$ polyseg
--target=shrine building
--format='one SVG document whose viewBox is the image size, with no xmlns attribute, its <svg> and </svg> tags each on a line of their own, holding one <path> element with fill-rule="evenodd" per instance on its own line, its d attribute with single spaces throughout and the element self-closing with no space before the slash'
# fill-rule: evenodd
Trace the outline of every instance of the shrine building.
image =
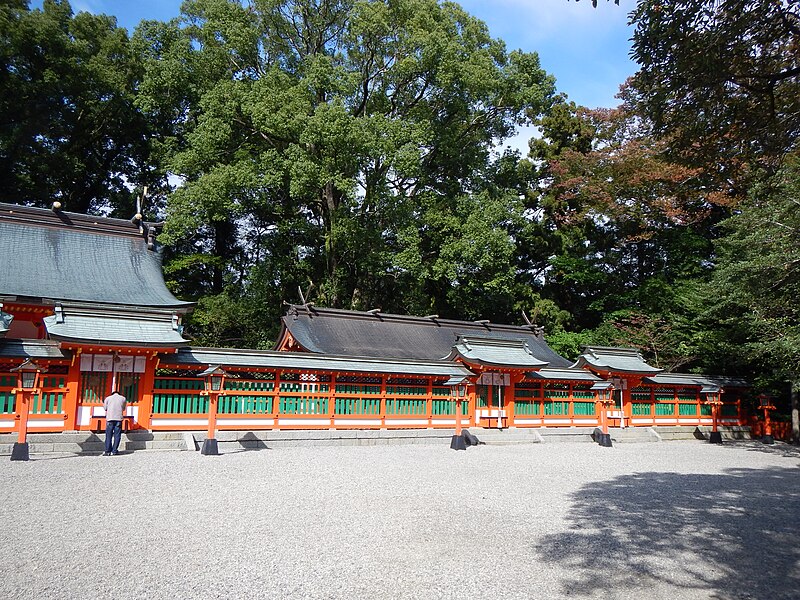
<svg viewBox="0 0 800 600">
<path fill-rule="evenodd" d="M 720 424 L 745 424 L 741 403 L 748 385 L 740 379 L 663 372 L 647 364 L 635 349 L 587 347 L 576 362 L 568 360 L 549 348 L 539 327 L 384 314 L 378 310 L 362 312 L 316 307 L 310 304 L 288 306 L 275 351 L 194 347 L 183 335 L 182 319 L 194 306 L 174 297 L 166 287 L 161 269 L 162 249 L 156 239 L 160 225 L 0 203 L 0 434 L 26 427 L 29 432 L 89 431 L 104 427 L 103 398 L 117 388 L 130 400 L 124 426 L 129 429 L 188 431 L 205 429 L 212 420 L 220 430 L 453 428 L 458 418 L 462 426 L 485 428 L 598 426 L 603 409 L 615 426 L 711 425 L 711 398 L 720 403 Z M 24 403 L 17 375 L 32 364 L 37 368 L 36 385 Z M 208 373 L 225 373 L 213 403 L 207 390 Z M 604 409 L 601 401 L 612 393 L 613 405 Z"/>
</svg>

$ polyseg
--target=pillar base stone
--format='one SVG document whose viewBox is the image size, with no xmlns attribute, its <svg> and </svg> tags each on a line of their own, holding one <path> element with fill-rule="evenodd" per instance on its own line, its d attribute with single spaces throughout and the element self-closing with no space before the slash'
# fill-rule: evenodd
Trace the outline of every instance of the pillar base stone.
<svg viewBox="0 0 800 600">
<path fill-rule="evenodd" d="M 219 455 L 218 447 L 218 443 L 217 439 L 213 438 L 209 438 L 204 441 L 201 450 L 201 455 L 212 455 L 214 456 Z"/>
<path fill-rule="evenodd" d="M 29 446 L 28 442 L 14 442 L 10 459 L 12 461 L 29 461 Z"/>
<path fill-rule="evenodd" d="M 459 435 L 453 435 L 451 439 L 450 448 L 454 450 L 466 450 L 466 442 L 465 437 L 463 434 Z"/>
</svg>

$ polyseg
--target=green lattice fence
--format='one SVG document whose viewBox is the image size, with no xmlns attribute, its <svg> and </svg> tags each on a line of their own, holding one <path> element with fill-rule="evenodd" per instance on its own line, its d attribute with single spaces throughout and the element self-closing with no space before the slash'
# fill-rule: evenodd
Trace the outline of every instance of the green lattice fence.
<svg viewBox="0 0 800 600">
<path fill-rule="evenodd" d="M 456 415 L 456 404 L 455 400 L 434 399 L 432 402 L 432 415 L 435 416 Z M 468 414 L 469 409 L 467 400 L 462 400 L 461 405 L 461 410 L 462 416 Z"/>
<path fill-rule="evenodd" d="M 544 411 L 544 415 L 560 416 L 564 416 L 569 414 L 569 402 L 565 402 L 549 401 L 547 400 L 543 402 Z"/>
<path fill-rule="evenodd" d="M 540 415 L 541 405 L 539 401 L 519 400 L 515 398 L 514 411 L 516 416 L 527 416 Z"/>
<path fill-rule="evenodd" d="M 337 397 L 335 401 L 334 410 L 336 415 L 380 415 L 381 403 L 380 398 L 355 398 Z"/>
<path fill-rule="evenodd" d="M 675 403 L 655 403 L 655 416 L 675 416 Z"/>
<path fill-rule="evenodd" d="M 15 414 L 15 394 L 8 390 L 0 390 L 0 414 Z"/>
<path fill-rule="evenodd" d="M 208 397 L 197 394 L 169 393 L 155 393 L 153 397 L 153 414 L 203 414 L 208 413 Z"/>
<path fill-rule="evenodd" d="M 203 390 L 205 385 L 204 380 L 199 378 L 155 378 L 154 387 L 157 390 Z"/>
<path fill-rule="evenodd" d="M 576 416 L 593 416 L 596 414 L 595 410 L 596 406 L 594 402 L 573 402 L 573 414 Z"/>
<path fill-rule="evenodd" d="M 393 416 L 401 415 L 404 416 L 418 416 L 427 414 L 427 401 L 420 399 L 391 398 L 386 400 L 386 414 Z"/>
<path fill-rule="evenodd" d="M 279 413 L 287 415 L 328 415 L 329 398 L 324 398 L 297 396 L 281 396 L 279 399 Z"/>
<path fill-rule="evenodd" d="M 271 414 L 273 405 L 273 397 L 265 395 L 226 395 L 218 397 L 217 403 L 218 409 L 218 414 Z"/>
<path fill-rule="evenodd" d="M 721 408 L 721 416 L 728 417 L 738 417 L 738 406 L 735 404 L 723 404 Z"/>
</svg>

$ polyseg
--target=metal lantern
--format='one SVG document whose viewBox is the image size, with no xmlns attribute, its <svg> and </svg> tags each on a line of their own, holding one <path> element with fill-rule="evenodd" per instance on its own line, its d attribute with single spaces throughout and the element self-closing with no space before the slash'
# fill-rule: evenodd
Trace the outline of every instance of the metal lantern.
<svg viewBox="0 0 800 600">
<path fill-rule="evenodd" d="M 226 373 L 219 365 L 212 365 L 200 374 L 205 378 L 205 392 L 221 392 Z"/>
<path fill-rule="evenodd" d="M 720 387 L 711 385 L 707 385 L 702 387 L 700 393 L 706 396 L 705 403 L 712 406 L 719 406 L 723 404 L 721 397 L 722 391 Z"/>
<path fill-rule="evenodd" d="M 597 396 L 599 401 L 604 404 L 609 404 L 613 403 L 613 397 L 612 397 L 615 386 L 610 381 L 601 381 L 593 384 L 590 388 L 591 391 L 597 392 Z"/>
<path fill-rule="evenodd" d="M 773 409 L 772 403 L 772 399 L 770 395 L 763 393 L 757 396 L 759 403 L 759 407 L 762 409 Z"/>
<path fill-rule="evenodd" d="M 462 399 L 466 397 L 466 393 L 467 387 L 466 383 L 463 382 L 455 385 L 451 385 L 450 390 L 450 394 L 452 398 L 457 398 Z"/>
<path fill-rule="evenodd" d="M 20 365 L 10 371 L 18 373 L 18 387 L 23 390 L 28 391 L 34 390 L 37 386 L 38 378 L 39 373 L 46 371 L 46 368 L 39 365 L 30 359 L 27 359 Z"/>
</svg>

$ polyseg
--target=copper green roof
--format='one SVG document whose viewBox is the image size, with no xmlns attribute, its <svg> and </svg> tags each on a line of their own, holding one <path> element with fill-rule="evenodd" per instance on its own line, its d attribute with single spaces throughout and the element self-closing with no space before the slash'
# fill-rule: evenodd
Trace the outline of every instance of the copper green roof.
<svg viewBox="0 0 800 600">
<path fill-rule="evenodd" d="M 532 369 L 544 367 L 547 363 L 536 358 L 525 339 L 500 339 L 469 336 L 459 338 L 455 344 L 448 358 L 452 360 L 460 359 L 469 364 L 520 369 Z"/>
<path fill-rule="evenodd" d="M 487 321 L 477 322 L 441 319 L 434 315 L 427 317 L 399 315 L 373 311 L 364 312 L 303 306 L 291 306 L 283 318 L 278 347 L 290 336 L 302 349 L 313 353 L 386 358 L 429 360 L 440 360 L 448 356 L 459 337 L 478 337 L 505 340 L 524 340 L 539 363 L 557 367 L 568 367 L 570 362 L 553 351 L 544 340 L 541 330 L 535 327 L 498 324 Z"/>
<path fill-rule="evenodd" d="M 364 357 L 322 355 L 300 352 L 261 351 L 244 349 L 193 348 L 181 348 L 176 354 L 163 354 L 160 361 L 161 367 L 176 366 L 192 366 L 219 365 L 224 368 L 231 367 L 329 371 L 357 373 L 429 376 L 452 377 L 468 377 L 474 374 L 462 365 L 444 361 L 386 360 Z"/>
<path fill-rule="evenodd" d="M 57 308 L 57 313 L 43 319 L 49 338 L 57 340 L 93 344 L 144 347 L 162 347 L 175 348 L 187 345 L 188 341 L 182 338 L 176 318 L 170 313 L 134 312 L 87 310 L 69 307 Z"/>
<path fill-rule="evenodd" d="M 53 304 L 62 301 L 175 309 L 185 312 L 193 304 L 176 299 L 166 287 L 161 270 L 162 259 L 160 249 L 153 237 L 154 229 L 127 221 L 0 203 L 0 299 Z"/>
<path fill-rule="evenodd" d="M 650 375 L 654 375 L 664 370 L 653 367 L 645 362 L 639 351 L 633 348 L 609 347 L 599 347 L 587 346 L 572 368 L 589 368 L 594 370 L 620 373 Z"/>
</svg>

